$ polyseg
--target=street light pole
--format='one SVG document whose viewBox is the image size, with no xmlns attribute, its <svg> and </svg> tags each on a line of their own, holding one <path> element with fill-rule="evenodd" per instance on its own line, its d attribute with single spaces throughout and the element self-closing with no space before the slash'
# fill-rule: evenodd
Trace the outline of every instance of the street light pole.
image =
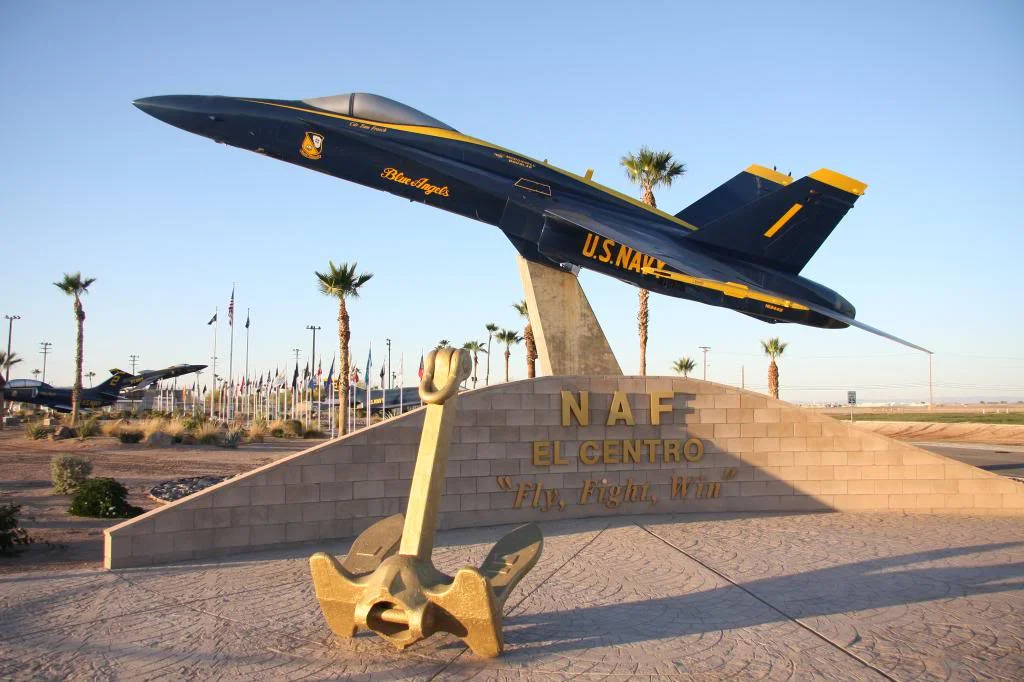
<svg viewBox="0 0 1024 682">
<path fill-rule="evenodd" d="M 314 325 L 307 325 L 306 329 L 312 331 L 312 351 L 310 363 L 311 365 L 311 375 L 315 377 L 316 375 L 316 354 L 315 350 L 316 346 L 316 333 L 322 328 Z M 313 402 L 311 392 L 310 397 L 310 402 Z M 317 427 L 319 428 L 319 421 L 318 419 Z"/>
<path fill-rule="evenodd" d="M 703 380 L 706 381 L 707 379 L 707 353 L 711 348 L 707 346 L 702 346 L 698 347 L 703 351 Z"/>
<path fill-rule="evenodd" d="M 136 364 L 140 357 L 138 354 L 130 354 L 129 359 L 130 357 L 131 372 L 134 376 L 136 369 Z"/>
<path fill-rule="evenodd" d="M 387 353 L 387 368 L 389 380 L 388 383 L 388 389 L 392 388 L 393 381 L 391 377 L 392 374 L 391 369 L 391 342 L 390 338 L 386 339 Z"/>
<path fill-rule="evenodd" d="M 5 365 L 4 376 L 5 382 L 9 380 L 9 372 L 11 356 L 12 330 L 14 320 L 22 319 L 17 315 L 4 315 L 4 318 L 8 320 L 9 324 L 9 332 L 8 337 L 7 352 L 5 360 Z"/>
</svg>

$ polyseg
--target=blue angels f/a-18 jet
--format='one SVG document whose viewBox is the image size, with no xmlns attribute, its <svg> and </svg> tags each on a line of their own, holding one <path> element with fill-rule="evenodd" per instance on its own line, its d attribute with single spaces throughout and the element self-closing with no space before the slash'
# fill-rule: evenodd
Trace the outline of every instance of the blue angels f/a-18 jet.
<svg viewBox="0 0 1024 682">
<path fill-rule="evenodd" d="M 144 112 L 186 131 L 498 226 L 524 258 L 554 267 L 591 269 L 659 293 L 728 308 L 771 323 L 790 322 L 825 328 L 856 326 L 920 350 L 925 349 L 857 321 L 854 306 L 837 293 L 798 274 L 865 190 L 866 184 L 825 168 L 797 180 L 767 168 L 752 166 L 673 216 L 592 181 L 592 170 L 581 176 L 465 134 L 438 120 L 400 102 L 373 94 L 352 93 L 304 100 L 287 100 L 188 95 L 148 97 L 133 103 Z"/>
<path fill-rule="evenodd" d="M 144 371 L 137 375 L 115 368 L 110 370 L 111 377 L 101 384 L 91 388 L 81 388 L 81 408 L 99 408 L 112 405 L 123 396 L 122 391 L 140 391 L 157 381 L 179 376 L 204 369 L 207 365 L 191 365 L 184 364 L 172 366 L 161 370 Z M 71 412 L 72 406 L 72 387 L 54 387 L 41 381 L 26 379 L 17 379 L 9 382 L 3 388 L 5 401 L 36 404 L 66 413 Z"/>
<path fill-rule="evenodd" d="M 16 379 L 7 383 L 3 388 L 5 401 L 10 402 L 30 403 L 48 407 L 59 412 L 68 413 L 72 411 L 72 387 L 54 387 L 41 381 L 26 379 Z M 98 386 L 81 389 L 80 404 L 82 408 L 99 408 L 112 405 L 118 400 L 122 391 L 135 376 L 118 369 L 112 369 L 111 377 Z"/>
</svg>

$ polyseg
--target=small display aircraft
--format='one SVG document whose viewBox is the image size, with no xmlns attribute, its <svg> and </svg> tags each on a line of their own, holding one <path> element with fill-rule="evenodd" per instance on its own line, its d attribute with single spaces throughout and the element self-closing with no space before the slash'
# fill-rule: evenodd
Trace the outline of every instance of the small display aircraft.
<svg viewBox="0 0 1024 682">
<path fill-rule="evenodd" d="M 99 408 L 112 405 L 122 398 L 122 392 L 126 390 L 139 390 L 157 381 L 204 369 L 207 365 L 177 365 L 162 370 L 144 371 L 138 376 L 116 368 L 111 370 L 111 377 L 98 386 L 81 389 L 81 405 L 82 409 Z M 15 379 L 7 383 L 3 388 L 5 401 L 36 404 L 64 413 L 72 412 L 72 387 L 55 387 L 37 380 L 23 379 Z"/>
<path fill-rule="evenodd" d="M 865 183 L 824 168 L 799 179 L 754 164 L 674 216 L 594 182 L 591 169 L 582 176 L 467 135 L 405 104 L 374 94 L 353 93 L 304 100 L 290 100 L 184 95 L 149 97 L 133 102 L 143 112 L 186 131 L 498 226 L 525 259 L 564 269 L 587 268 L 655 292 L 732 309 L 769 323 L 788 322 L 824 328 L 842 328 L 852 325 L 928 353 L 923 348 L 857 321 L 855 307 L 833 290 L 798 275 L 866 188 Z"/>
</svg>

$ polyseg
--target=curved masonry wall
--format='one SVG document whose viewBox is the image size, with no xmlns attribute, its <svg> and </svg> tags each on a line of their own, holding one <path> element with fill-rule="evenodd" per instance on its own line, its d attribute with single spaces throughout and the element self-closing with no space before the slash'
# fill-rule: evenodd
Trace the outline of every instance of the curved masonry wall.
<svg viewBox="0 0 1024 682">
<path fill-rule="evenodd" d="M 445 482 L 440 528 L 450 528 L 605 515 L 726 511 L 903 510 L 1024 514 L 1024 484 L 954 461 L 758 394 L 694 379 L 638 377 L 547 377 L 463 392 Z M 117 568 L 217 556 L 289 544 L 352 537 L 379 519 L 404 511 L 424 413 L 417 411 L 290 456 L 106 530 L 105 566 Z"/>
</svg>

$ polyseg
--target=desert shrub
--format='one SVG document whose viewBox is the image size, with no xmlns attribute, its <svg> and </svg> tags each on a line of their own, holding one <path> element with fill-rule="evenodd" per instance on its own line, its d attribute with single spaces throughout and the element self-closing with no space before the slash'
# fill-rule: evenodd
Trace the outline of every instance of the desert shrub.
<svg viewBox="0 0 1024 682">
<path fill-rule="evenodd" d="M 264 420 L 257 420 L 249 426 L 247 433 L 248 442 L 263 442 L 269 431 L 268 423 Z"/>
<path fill-rule="evenodd" d="M 232 426 L 225 433 L 221 444 L 225 447 L 230 448 L 237 448 L 239 444 L 243 441 L 246 436 L 246 432 L 245 429 L 239 426 Z"/>
<path fill-rule="evenodd" d="M 311 428 L 304 431 L 303 437 L 311 439 L 316 438 L 325 438 L 326 434 L 321 430 L 317 428 Z"/>
<path fill-rule="evenodd" d="M 71 494 L 86 480 L 92 471 L 92 466 L 89 460 L 68 455 L 61 455 L 51 459 L 51 478 L 54 492 L 58 494 Z"/>
<path fill-rule="evenodd" d="M 0 554 L 7 554 L 16 552 L 19 546 L 26 546 L 32 542 L 26 530 L 20 526 L 18 515 L 21 509 L 21 505 L 10 503 L 0 505 Z"/>
<path fill-rule="evenodd" d="M 185 416 L 182 421 L 184 427 L 187 431 L 194 432 L 201 428 L 207 421 L 205 416 L 201 414 Z"/>
<path fill-rule="evenodd" d="M 206 445 L 215 445 L 219 443 L 221 434 L 219 427 L 214 423 L 210 422 L 203 424 L 200 428 L 195 431 L 195 436 L 198 443 Z"/>
<path fill-rule="evenodd" d="M 40 423 L 31 423 L 26 425 L 26 436 L 31 439 L 36 440 L 45 438 L 50 434 L 51 430 L 50 428 Z"/>
<path fill-rule="evenodd" d="M 130 444 L 139 443 L 144 437 L 144 432 L 140 429 L 123 427 L 117 430 L 116 436 L 121 443 Z"/>
<path fill-rule="evenodd" d="M 101 428 L 98 419 L 95 417 L 91 417 L 79 425 L 77 431 L 79 438 L 84 438 L 95 437 L 101 433 Z"/>
<path fill-rule="evenodd" d="M 106 421 L 101 424 L 100 428 L 103 435 L 117 437 L 120 430 L 129 425 L 129 421 L 125 419 L 112 419 Z"/>
<path fill-rule="evenodd" d="M 143 509 L 129 504 L 126 499 L 128 492 L 124 486 L 113 478 L 101 477 L 87 480 L 81 484 L 72 498 L 69 508 L 69 513 L 73 515 L 104 518 L 129 518 L 142 513 Z"/>
<path fill-rule="evenodd" d="M 302 438 L 305 430 L 301 421 L 292 419 L 294 420 L 277 420 L 271 423 L 269 428 L 272 435 L 276 437 L 295 438 Z"/>
</svg>

